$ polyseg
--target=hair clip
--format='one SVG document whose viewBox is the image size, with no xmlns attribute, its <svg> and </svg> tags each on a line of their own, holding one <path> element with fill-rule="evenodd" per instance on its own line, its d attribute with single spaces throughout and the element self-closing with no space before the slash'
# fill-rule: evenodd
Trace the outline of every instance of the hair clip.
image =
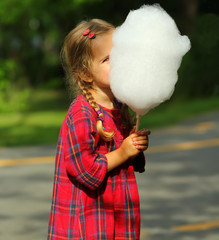
<svg viewBox="0 0 219 240">
<path fill-rule="evenodd" d="M 90 40 L 91 39 L 94 39 L 95 37 L 95 33 L 90 31 L 90 29 L 86 29 L 83 33 L 82 35 L 84 36 L 88 36 Z"/>
<path fill-rule="evenodd" d="M 97 113 L 97 119 L 103 122 L 103 118 L 101 116 L 100 118 L 101 110 L 100 109 L 96 111 Z"/>
<path fill-rule="evenodd" d="M 86 29 L 83 33 L 83 36 L 87 36 L 90 32 L 90 29 Z"/>
<path fill-rule="evenodd" d="M 89 36 L 88 34 L 89 39 L 94 39 L 95 38 L 95 34 L 96 33 L 92 32 L 90 34 L 89 32 Z"/>
</svg>

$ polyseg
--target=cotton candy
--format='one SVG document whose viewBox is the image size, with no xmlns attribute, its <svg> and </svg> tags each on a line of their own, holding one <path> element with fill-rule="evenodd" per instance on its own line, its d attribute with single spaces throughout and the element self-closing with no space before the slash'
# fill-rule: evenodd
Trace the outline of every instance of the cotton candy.
<svg viewBox="0 0 219 240">
<path fill-rule="evenodd" d="M 113 47 L 110 54 L 110 86 L 113 93 L 118 100 L 126 104 L 138 115 L 144 115 L 150 110 L 171 97 L 173 93 L 178 77 L 177 71 L 180 66 L 183 57 L 190 48 L 190 42 L 187 36 L 182 36 L 179 31 L 173 19 L 157 4 L 155 5 L 143 5 L 139 10 L 130 11 L 124 23 L 120 26 L 116 28 L 113 34 Z"/>
</svg>

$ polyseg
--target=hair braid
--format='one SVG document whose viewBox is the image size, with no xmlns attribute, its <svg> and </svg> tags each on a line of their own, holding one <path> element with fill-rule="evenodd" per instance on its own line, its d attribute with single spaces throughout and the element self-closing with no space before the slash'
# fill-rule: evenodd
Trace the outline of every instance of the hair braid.
<svg viewBox="0 0 219 240">
<path fill-rule="evenodd" d="M 93 108 L 97 113 L 98 116 L 97 121 L 97 129 L 99 133 L 101 138 L 107 141 L 113 138 L 114 132 L 108 132 L 104 131 L 103 124 L 101 120 L 103 119 L 103 113 L 101 113 L 99 105 L 95 101 L 90 91 L 93 87 L 92 82 L 88 82 L 83 80 L 79 73 L 84 74 L 85 76 L 91 73 L 92 58 L 93 56 L 91 47 L 93 40 L 83 35 L 83 32 L 88 29 L 95 33 L 96 36 L 108 33 L 109 32 L 116 28 L 112 25 L 102 20 L 98 19 L 93 19 L 89 21 L 83 21 L 77 25 L 74 29 L 72 29 L 66 37 L 60 54 L 63 68 L 65 72 L 65 77 L 67 85 L 70 87 L 70 92 L 74 97 L 80 93 L 82 93 Z M 124 122 L 124 126 L 128 131 L 132 125 L 130 120 L 127 114 L 129 115 L 128 108 L 124 108 L 121 112 Z"/>
<path fill-rule="evenodd" d="M 87 85 L 82 83 L 82 81 L 78 81 L 78 85 L 82 93 L 85 97 L 89 103 L 95 111 L 96 113 L 99 109 L 100 111 L 100 108 L 94 99 L 92 95 L 89 91 L 89 89 Z M 114 135 L 114 132 L 112 131 L 108 132 L 104 131 L 103 127 L 103 123 L 102 121 L 103 117 L 103 113 L 101 112 L 102 113 L 97 113 L 99 117 L 96 124 L 99 135 L 100 133 L 101 138 L 105 140 L 106 141 L 110 141 Z M 99 119 L 100 117 L 101 119 Z"/>
</svg>

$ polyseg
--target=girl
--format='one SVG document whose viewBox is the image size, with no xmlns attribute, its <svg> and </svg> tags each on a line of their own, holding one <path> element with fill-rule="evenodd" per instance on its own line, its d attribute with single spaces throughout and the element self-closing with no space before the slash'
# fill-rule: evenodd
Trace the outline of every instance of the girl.
<svg viewBox="0 0 219 240">
<path fill-rule="evenodd" d="M 72 103 L 69 109 L 61 128 L 57 148 L 52 205 L 49 224 L 48 239 L 59 240 L 69 239 L 80 240 L 84 239 L 91 240 L 111 240 L 115 239 L 124 240 L 128 239 L 133 240 L 139 239 L 140 233 L 140 221 L 139 198 L 133 166 L 135 164 L 135 170 L 142 172 L 145 164 L 143 151 L 148 148 L 148 130 L 144 130 L 134 133 L 134 129 L 129 133 L 133 125 L 127 115 L 128 110 L 115 100 L 110 88 L 109 79 L 109 56 L 112 46 L 112 40 L 113 26 L 101 20 L 94 19 L 88 22 L 82 22 L 67 35 L 61 54 L 65 71 L 70 84 L 74 83 L 78 87 L 79 93 Z M 122 119 L 120 111 L 126 116 Z"/>
</svg>

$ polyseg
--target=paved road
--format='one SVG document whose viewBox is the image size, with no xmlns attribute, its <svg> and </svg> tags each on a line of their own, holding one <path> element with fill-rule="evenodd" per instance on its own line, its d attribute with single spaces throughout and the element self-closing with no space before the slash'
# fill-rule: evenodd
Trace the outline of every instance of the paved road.
<svg viewBox="0 0 219 240">
<path fill-rule="evenodd" d="M 214 112 L 197 118 L 191 119 L 177 126 L 160 130 L 153 131 L 150 140 L 150 150 L 146 152 L 147 162 L 147 169 L 145 173 L 137 175 L 141 204 L 142 228 L 142 240 L 219 240 L 219 138 L 219 112 Z M 0 239 L 7 240 L 45 240 L 46 238 L 48 220 L 51 200 L 53 175 L 54 165 L 52 156 L 55 154 L 55 146 L 48 146 L 46 147 L 37 147 L 4 149 L 0 149 Z"/>
</svg>

